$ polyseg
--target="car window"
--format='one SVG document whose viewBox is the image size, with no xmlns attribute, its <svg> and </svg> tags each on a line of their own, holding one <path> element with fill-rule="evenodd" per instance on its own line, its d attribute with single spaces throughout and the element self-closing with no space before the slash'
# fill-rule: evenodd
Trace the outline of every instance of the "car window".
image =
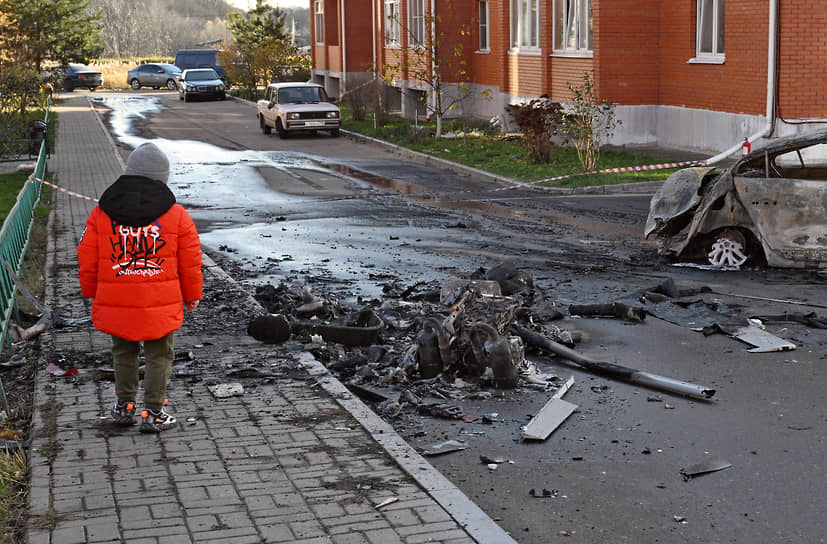
<svg viewBox="0 0 827 544">
<path fill-rule="evenodd" d="M 827 144 L 820 143 L 782 154 L 776 156 L 775 161 L 776 164 L 783 167 L 806 168 L 815 167 L 823 168 L 827 166 Z"/>
<path fill-rule="evenodd" d="M 68 66 L 69 70 L 77 72 L 82 71 L 89 71 L 89 70 L 85 65 L 79 64 L 68 64 Z"/>
<path fill-rule="evenodd" d="M 150 72 L 152 71 L 152 67 L 149 65 L 143 65 L 138 68 L 138 71 L 143 73 Z"/>
<path fill-rule="evenodd" d="M 319 102 L 320 99 L 319 87 L 287 87 L 279 90 L 279 103 L 298 103 Z"/>
<path fill-rule="evenodd" d="M 202 81 L 219 79 L 217 73 L 213 70 L 201 70 L 199 71 L 192 71 L 187 73 L 185 77 L 186 81 Z"/>
</svg>

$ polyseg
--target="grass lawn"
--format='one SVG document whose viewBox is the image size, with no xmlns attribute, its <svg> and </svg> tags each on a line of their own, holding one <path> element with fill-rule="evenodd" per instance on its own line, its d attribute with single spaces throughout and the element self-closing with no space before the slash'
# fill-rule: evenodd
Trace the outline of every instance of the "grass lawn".
<svg viewBox="0 0 827 544">
<path fill-rule="evenodd" d="M 470 127 L 460 127 L 458 122 L 444 122 L 443 132 L 447 133 L 456 128 L 462 129 L 465 135 L 451 138 L 433 139 L 435 123 L 419 123 L 416 128 L 410 120 L 392 117 L 383 125 L 374 128 L 374 120 L 352 121 L 346 107 L 343 111 L 342 129 L 348 130 L 393 143 L 397 145 L 523 182 L 533 182 L 562 175 L 580 173 L 582 169 L 575 150 L 571 148 L 552 147 L 550 162 L 543 164 L 535 163 L 526 150 L 520 135 L 502 135 L 488 130 Z M 669 176 L 675 169 L 615 174 L 596 174 L 572 177 L 557 181 L 539 184 L 558 187 L 577 187 L 661 180 Z M 603 150 L 600 155 L 597 169 L 653 164 L 668 162 L 663 159 L 637 154 Z"/>
<path fill-rule="evenodd" d="M 10 173 L 8 174 L 0 174 L 0 222 L 4 221 L 9 211 L 15 203 L 20 192 L 30 173 Z"/>
<path fill-rule="evenodd" d="M 0 523 L 4 528 L 4 536 L 1 542 L 20 542 L 16 538 L 14 533 L 21 530 L 25 513 L 26 504 L 25 491 L 27 483 L 26 466 L 26 458 L 22 453 L 9 449 L 2 449 L 0 453 Z"/>
</svg>

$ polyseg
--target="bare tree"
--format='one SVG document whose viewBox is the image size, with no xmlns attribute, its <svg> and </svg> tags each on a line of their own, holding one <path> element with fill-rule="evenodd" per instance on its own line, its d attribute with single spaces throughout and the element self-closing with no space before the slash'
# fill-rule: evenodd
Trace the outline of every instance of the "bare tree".
<svg viewBox="0 0 827 544">
<path fill-rule="evenodd" d="M 90 5 L 103 9 L 103 56 L 119 58 L 138 56 L 173 55 L 177 49 L 192 48 L 225 41 L 227 36 L 226 27 L 226 15 L 233 10 L 225 0 L 192 0 L 188 2 L 168 2 L 161 0 L 90 0 Z"/>
<path fill-rule="evenodd" d="M 412 21 L 402 20 L 398 13 L 389 17 L 388 28 L 399 28 L 407 39 L 396 59 L 383 65 L 381 79 L 391 84 L 397 79 L 405 77 L 426 89 L 427 95 L 422 98 L 425 108 L 436 121 L 436 137 L 441 137 L 443 117 L 456 108 L 469 97 L 471 91 L 468 85 L 470 79 L 465 52 L 471 37 L 471 20 L 462 22 L 463 14 L 455 10 L 452 0 L 439 1 L 437 12 L 426 8 L 427 1 L 420 3 L 421 11 Z M 392 41 L 393 36 L 386 36 L 386 41 Z M 432 4 L 436 9 L 437 3 Z"/>
</svg>

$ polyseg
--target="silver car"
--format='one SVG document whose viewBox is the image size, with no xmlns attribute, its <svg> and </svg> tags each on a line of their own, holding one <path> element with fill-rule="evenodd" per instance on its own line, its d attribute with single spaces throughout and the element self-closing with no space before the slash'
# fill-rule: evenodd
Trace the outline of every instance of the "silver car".
<svg viewBox="0 0 827 544">
<path fill-rule="evenodd" d="M 182 71 L 175 65 L 163 63 L 149 63 L 137 66 L 128 72 L 127 77 L 127 83 L 132 89 L 137 90 L 143 86 L 150 87 L 157 90 L 162 87 L 172 90 L 177 90 L 177 82 L 180 77 Z"/>
<path fill-rule="evenodd" d="M 738 267 L 746 263 L 791 268 L 827 268 L 827 130 L 808 135 L 777 139 L 741 158 L 723 172 L 710 167 L 684 169 L 670 176 L 652 199 L 644 236 L 657 240 L 660 254 L 693 261 L 708 261 L 711 265 Z"/>
</svg>

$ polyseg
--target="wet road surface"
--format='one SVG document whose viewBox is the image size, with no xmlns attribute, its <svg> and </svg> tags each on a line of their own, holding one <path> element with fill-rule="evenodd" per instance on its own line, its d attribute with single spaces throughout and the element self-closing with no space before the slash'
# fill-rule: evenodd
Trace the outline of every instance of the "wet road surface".
<svg viewBox="0 0 827 544">
<path fill-rule="evenodd" d="M 594 376 L 553 359 L 537 357 L 542 369 L 577 381 L 565 398 L 580 407 L 545 443 L 522 443 L 519 429 L 546 402 L 548 394 L 526 389 L 494 393 L 494 400 L 458 402 L 467 415 L 498 414 L 494 424 L 466 423 L 414 416 L 393 422 L 403 435 L 418 449 L 453 438 L 468 443 L 465 451 L 430 458 L 433 463 L 521 542 L 826 542 L 823 526 L 827 410 L 823 401 L 827 345 L 824 331 L 792 323 L 767 325 L 772 332 L 799 345 L 795 352 L 748 354 L 744 344 L 723 335 L 705 336 L 686 327 L 652 317 L 635 325 L 608 319 L 571 319 L 588 337 L 577 349 L 595 358 L 717 388 L 713 402 L 689 400 Z M 260 134 L 253 108 L 233 101 L 182 103 L 173 93 L 136 93 L 120 102 L 105 94 L 110 124 L 125 153 L 145 139 L 157 139 L 172 158 L 171 188 L 196 219 L 206 247 L 239 263 L 244 284 L 278 283 L 284 279 L 321 281 L 342 299 L 382 297 L 381 286 L 370 276 L 395 277 L 406 285 L 421 279 L 441 280 L 513 257 L 532 273 L 539 288 L 562 305 L 614 301 L 673 277 L 680 284 L 711 287 L 713 299 L 758 314 L 793 312 L 827 314 L 824 276 L 804 271 L 757 270 L 731 273 L 667 267 L 640 238 L 648 206 L 648 195 L 557 196 L 517 189 L 492 193 L 500 185 L 406 160 L 375 146 L 325 135 L 282 138 Z M 684 482 L 679 469 L 713 457 L 725 458 L 733 467 Z M 480 454 L 506 459 L 493 471 L 480 461 Z M 555 491 L 547 498 L 531 497 L 529 489 Z"/>
</svg>

